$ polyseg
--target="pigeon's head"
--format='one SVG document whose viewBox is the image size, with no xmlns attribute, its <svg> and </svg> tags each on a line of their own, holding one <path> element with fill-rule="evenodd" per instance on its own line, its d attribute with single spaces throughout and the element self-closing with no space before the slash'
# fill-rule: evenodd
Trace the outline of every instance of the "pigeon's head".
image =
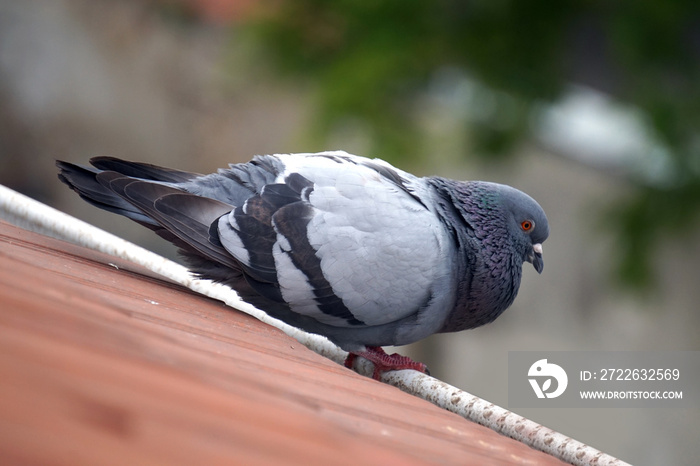
<svg viewBox="0 0 700 466">
<path fill-rule="evenodd" d="M 497 185 L 496 189 L 498 193 L 509 232 L 517 251 L 523 254 L 523 260 L 532 263 L 537 272 L 541 273 L 543 269 L 542 244 L 549 236 L 549 227 L 547 218 L 541 206 L 531 197 L 519 190 L 505 185 Z"/>
</svg>

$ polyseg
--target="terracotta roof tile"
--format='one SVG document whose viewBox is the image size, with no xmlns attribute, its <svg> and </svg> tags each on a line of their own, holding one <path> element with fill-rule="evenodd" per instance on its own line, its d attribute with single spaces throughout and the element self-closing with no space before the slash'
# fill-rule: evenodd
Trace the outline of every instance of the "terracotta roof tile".
<svg viewBox="0 0 700 466">
<path fill-rule="evenodd" d="M 164 281 L 137 266 L 112 257 L 0 223 L 0 432 L 0 456 L 8 463 L 25 464 L 213 464 L 222 463 L 269 464 L 273 463 L 334 464 L 563 464 L 555 459 L 392 387 L 358 375 L 310 351 L 285 334 L 225 305 Z"/>
</svg>

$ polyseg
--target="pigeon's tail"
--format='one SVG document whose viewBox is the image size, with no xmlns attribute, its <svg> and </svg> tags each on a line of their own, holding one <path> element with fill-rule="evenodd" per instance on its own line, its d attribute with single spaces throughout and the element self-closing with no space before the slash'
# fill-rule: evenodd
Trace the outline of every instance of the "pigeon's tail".
<svg viewBox="0 0 700 466">
<path fill-rule="evenodd" d="M 58 178 L 78 194 L 82 199 L 95 206 L 107 211 L 125 216 L 139 223 L 152 229 L 159 226 L 157 222 L 143 214 L 141 210 L 125 200 L 109 187 L 109 183 L 101 183 L 98 178 L 104 171 L 97 168 L 60 161 L 56 161 L 59 171 Z"/>
<path fill-rule="evenodd" d="M 218 218 L 234 209 L 231 205 L 217 200 L 190 193 L 177 186 L 201 175 L 163 168 L 148 164 L 130 162 L 108 157 L 95 157 L 90 162 L 95 168 L 61 161 L 57 161 L 59 179 L 80 195 L 86 201 L 102 209 L 125 216 L 147 227 L 190 254 L 194 253 L 222 264 L 236 269 L 240 266 L 219 242 L 216 226 Z"/>
</svg>

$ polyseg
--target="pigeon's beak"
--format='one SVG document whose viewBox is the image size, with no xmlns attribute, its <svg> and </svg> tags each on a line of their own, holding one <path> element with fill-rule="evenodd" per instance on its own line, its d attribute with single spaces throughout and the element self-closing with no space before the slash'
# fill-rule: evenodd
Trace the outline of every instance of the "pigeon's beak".
<svg viewBox="0 0 700 466">
<path fill-rule="evenodd" d="M 533 245 L 532 249 L 528 255 L 527 260 L 532 263 L 535 269 L 538 273 L 542 272 L 544 265 L 542 255 L 543 249 L 541 243 L 537 243 Z"/>
</svg>

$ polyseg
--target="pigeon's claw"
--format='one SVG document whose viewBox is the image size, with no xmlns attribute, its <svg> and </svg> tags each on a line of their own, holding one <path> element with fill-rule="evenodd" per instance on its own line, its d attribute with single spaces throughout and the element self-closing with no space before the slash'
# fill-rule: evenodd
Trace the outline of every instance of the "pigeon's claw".
<svg viewBox="0 0 700 466">
<path fill-rule="evenodd" d="M 367 346 L 365 351 L 350 352 L 345 361 L 345 366 L 351 369 L 355 360 L 358 356 L 368 360 L 374 364 L 374 369 L 372 378 L 379 381 L 381 373 L 388 371 L 395 370 L 412 369 L 429 375 L 429 371 L 424 363 L 413 361 L 411 358 L 395 353 L 388 355 L 381 347 L 373 346 Z"/>
</svg>

